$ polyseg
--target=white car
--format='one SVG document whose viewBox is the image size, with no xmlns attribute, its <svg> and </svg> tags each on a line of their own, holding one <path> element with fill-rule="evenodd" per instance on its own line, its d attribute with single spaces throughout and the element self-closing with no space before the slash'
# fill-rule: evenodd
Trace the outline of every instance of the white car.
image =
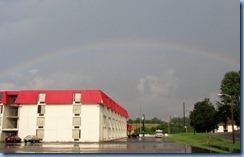
<svg viewBox="0 0 244 157">
<path fill-rule="evenodd" d="M 39 141 L 43 140 L 35 135 L 29 135 L 25 137 L 24 140 L 25 143 L 29 142 L 33 143 L 34 142 L 41 142 Z"/>
<path fill-rule="evenodd" d="M 163 136 L 163 131 L 161 130 L 156 130 L 155 135 L 156 138 L 162 138 Z"/>
</svg>

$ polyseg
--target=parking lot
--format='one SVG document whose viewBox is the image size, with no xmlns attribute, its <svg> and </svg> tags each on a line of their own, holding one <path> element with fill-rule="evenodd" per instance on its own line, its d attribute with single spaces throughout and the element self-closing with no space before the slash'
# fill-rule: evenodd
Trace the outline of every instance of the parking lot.
<svg viewBox="0 0 244 157">
<path fill-rule="evenodd" d="M 59 142 L 55 143 L 51 142 L 31 143 L 24 144 L 24 142 L 18 143 L 0 143 L 0 152 L 3 153 L 192 153 L 192 147 L 184 144 L 176 143 L 172 141 L 167 140 L 163 138 L 143 137 L 145 138 L 126 138 L 118 140 L 105 142 L 95 143 L 91 143 L 69 142 Z"/>
</svg>

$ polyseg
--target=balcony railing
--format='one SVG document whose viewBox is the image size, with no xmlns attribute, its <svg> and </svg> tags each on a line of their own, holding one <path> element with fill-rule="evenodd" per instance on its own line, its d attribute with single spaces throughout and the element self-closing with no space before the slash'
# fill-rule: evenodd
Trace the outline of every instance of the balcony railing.
<svg viewBox="0 0 244 157">
<path fill-rule="evenodd" d="M 13 119 L 18 119 L 20 117 L 18 115 L 14 116 L 16 115 L 8 115 L 10 116 L 6 116 L 6 118 Z"/>
<path fill-rule="evenodd" d="M 18 128 L 3 128 L 2 131 L 18 131 Z"/>
<path fill-rule="evenodd" d="M 5 116 L 8 118 L 18 118 L 18 110 L 14 109 L 16 110 L 13 110 L 9 111 L 9 113 Z"/>
</svg>

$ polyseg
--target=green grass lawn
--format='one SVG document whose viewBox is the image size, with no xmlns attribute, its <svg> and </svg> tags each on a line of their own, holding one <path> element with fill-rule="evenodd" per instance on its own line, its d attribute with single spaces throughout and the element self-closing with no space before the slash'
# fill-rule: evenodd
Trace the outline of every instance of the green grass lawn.
<svg viewBox="0 0 244 157">
<path fill-rule="evenodd" d="M 177 134 L 172 134 L 167 137 L 165 137 L 174 141 L 183 143 L 188 144 L 193 146 L 210 150 L 217 152 L 224 153 L 228 153 L 230 152 L 220 149 L 216 148 L 216 146 L 219 147 L 223 147 L 231 149 L 240 149 L 240 141 L 236 141 L 235 145 L 234 143 L 233 145 L 232 141 L 227 139 L 208 135 L 203 133 L 196 133 L 195 135 L 192 133 L 181 133 Z"/>
<path fill-rule="evenodd" d="M 132 123 L 132 126 L 134 130 L 137 128 L 138 128 L 143 125 L 141 124 L 140 126 L 140 123 Z M 145 127 L 148 128 L 156 127 L 156 126 L 160 124 L 151 124 L 145 123 Z"/>
</svg>

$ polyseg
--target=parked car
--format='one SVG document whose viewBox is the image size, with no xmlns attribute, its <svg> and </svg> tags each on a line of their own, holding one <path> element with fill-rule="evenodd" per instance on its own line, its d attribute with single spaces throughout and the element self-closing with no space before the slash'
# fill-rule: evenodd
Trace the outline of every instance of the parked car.
<svg viewBox="0 0 244 157">
<path fill-rule="evenodd" d="M 33 143 L 34 142 L 41 142 L 39 141 L 43 140 L 35 135 L 29 135 L 25 137 L 24 140 L 25 143 L 29 142 Z"/>
<path fill-rule="evenodd" d="M 21 142 L 22 139 L 19 137 L 15 135 L 12 135 L 7 137 L 6 136 L 5 141 L 7 143 L 12 142 L 16 143 L 14 142 Z"/>
<path fill-rule="evenodd" d="M 161 130 L 156 130 L 155 133 L 155 137 L 158 138 L 162 138 L 163 136 L 163 131 Z"/>
</svg>

